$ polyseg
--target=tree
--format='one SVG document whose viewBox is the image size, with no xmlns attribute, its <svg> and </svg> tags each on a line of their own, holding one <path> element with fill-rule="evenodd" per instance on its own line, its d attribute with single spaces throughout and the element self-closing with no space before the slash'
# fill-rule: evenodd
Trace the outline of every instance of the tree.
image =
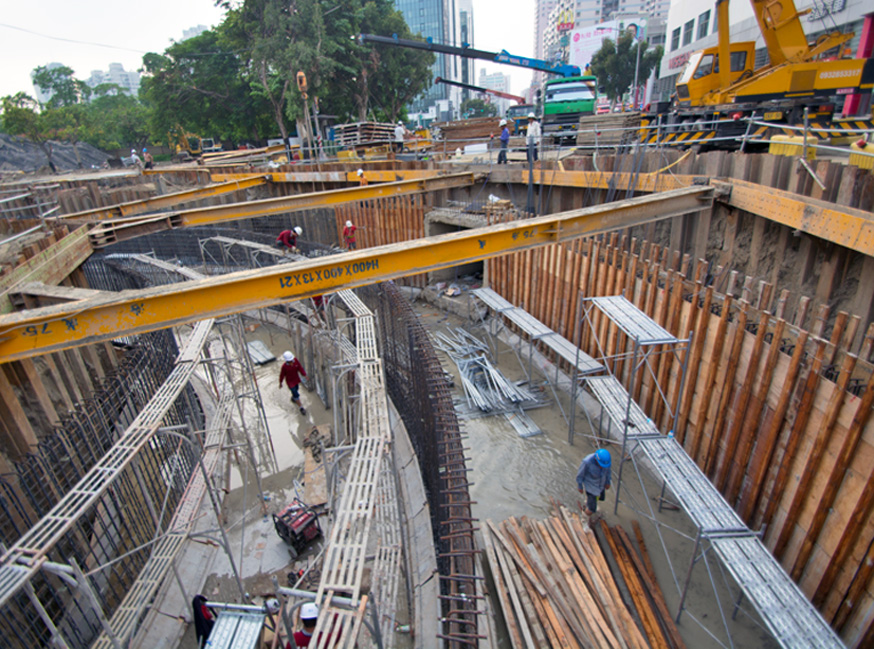
<svg viewBox="0 0 874 649">
<path fill-rule="evenodd" d="M 476 117 L 493 116 L 497 115 L 497 111 L 494 105 L 483 100 L 483 99 L 474 98 L 463 101 L 460 109 L 462 116 Z"/>
<path fill-rule="evenodd" d="M 660 61 L 663 52 L 661 45 L 650 51 L 647 41 L 636 41 L 630 33 L 624 32 L 615 40 L 606 38 L 601 47 L 593 56 L 589 67 L 590 73 L 598 78 L 598 83 L 613 103 L 621 102 L 625 94 L 634 82 L 636 64 L 638 84 L 643 83 Z M 637 60 L 639 48 L 639 63 Z"/>
<path fill-rule="evenodd" d="M 45 121 L 44 116 L 38 112 L 39 105 L 37 101 L 22 91 L 13 96 L 5 96 L 2 101 L 4 126 L 8 133 L 25 137 L 31 140 L 41 148 L 46 157 L 48 165 L 53 172 L 57 171 L 52 159 L 52 144 L 50 140 L 51 132 Z"/>
<path fill-rule="evenodd" d="M 258 140 L 272 132 L 268 105 L 252 91 L 246 77 L 243 59 L 237 54 L 226 35 L 225 28 L 221 26 L 182 42 L 171 45 L 164 54 L 148 53 L 143 60 L 146 73 L 141 84 L 140 96 L 148 108 L 148 127 L 154 141 L 163 141 L 170 129 L 181 123 L 186 130 L 205 136 L 234 141 Z"/>
<path fill-rule="evenodd" d="M 50 69 L 44 66 L 40 66 L 34 69 L 33 83 L 45 92 L 53 93 L 45 106 L 49 108 L 64 107 L 86 102 L 90 96 L 92 90 L 86 83 L 73 77 L 73 70 L 65 66 Z"/>
<path fill-rule="evenodd" d="M 150 141 L 159 141 L 149 138 L 148 120 L 148 112 L 144 104 L 137 98 L 125 93 L 116 84 L 103 84 L 93 89 L 93 99 L 88 108 L 90 118 L 85 125 L 82 140 L 100 149 L 107 150 L 122 148 L 141 148 Z"/>
</svg>

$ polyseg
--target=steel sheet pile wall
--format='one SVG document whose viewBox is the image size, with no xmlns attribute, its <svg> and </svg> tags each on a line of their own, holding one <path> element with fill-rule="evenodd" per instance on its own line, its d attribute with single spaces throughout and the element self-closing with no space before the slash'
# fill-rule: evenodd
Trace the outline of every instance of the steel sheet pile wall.
<svg viewBox="0 0 874 649">
<path fill-rule="evenodd" d="M 443 636 L 466 644 L 476 637 L 478 595 L 476 587 L 475 547 L 465 458 L 460 429 L 453 405 L 449 386 L 445 380 L 442 368 L 425 330 L 399 290 L 391 284 L 382 284 L 360 290 L 369 307 L 378 316 L 383 360 L 389 393 L 405 424 L 416 452 L 429 499 L 441 581 L 441 593 L 444 621 Z"/>
<path fill-rule="evenodd" d="M 670 249 L 614 235 L 518 253 L 487 261 L 491 287 L 514 304 L 523 304 L 531 314 L 593 355 L 599 356 L 598 338 L 611 370 L 664 433 L 674 425 L 657 388 L 662 385 L 673 410 L 679 412 L 674 435 L 752 529 L 766 529 L 765 543 L 844 639 L 855 646 L 869 646 L 873 638 L 874 558 L 874 423 L 870 422 L 874 397 L 874 323 L 861 335 L 862 320 L 843 311 L 832 315 L 827 305 L 810 311 L 811 300 L 782 291 L 778 297 L 772 285 L 715 269 Z M 622 294 L 678 338 L 694 332 L 684 393 L 679 393 L 683 355 L 659 354 L 651 364 L 657 383 L 648 372 L 639 372 L 631 386 L 628 358 L 632 343 L 606 318 L 595 312 L 593 326 L 580 329 L 576 317 L 582 298 Z"/>
<path fill-rule="evenodd" d="M 340 205 L 335 208 L 336 217 L 337 241 L 343 241 L 342 232 L 347 220 L 352 222 L 358 229 L 355 234 L 357 249 L 366 248 L 412 240 L 425 236 L 425 205 L 423 195 L 395 197 Z M 402 283 L 409 286 L 425 287 L 427 277 L 424 273 L 403 278 Z"/>
<path fill-rule="evenodd" d="M 0 477 L 0 540 L 7 546 L 12 545 L 52 508 L 104 456 L 172 371 L 178 351 L 171 331 L 165 330 L 139 336 L 122 352 L 123 359 L 113 372 L 107 374 L 94 394 L 63 416 L 54 433 L 42 441 L 35 451 L 14 465 L 14 473 Z M 74 560 L 88 575 L 89 582 L 105 615 L 110 616 L 148 559 L 151 541 L 168 525 L 196 462 L 190 446 L 159 435 L 115 481 L 112 488 L 83 516 L 48 554 L 49 560 L 67 566 Z M 72 646 L 87 647 L 102 629 L 99 620 L 81 590 L 70 586 L 54 574 L 43 569 L 33 580 L 34 596 Z M 51 633 L 25 590 L 21 590 L 0 611 L 0 635 L 3 646 L 13 649 L 51 645 Z M 91 286 L 109 291 L 137 287 L 139 283 L 107 266 L 90 262 L 86 271 Z M 167 426 L 189 423 L 202 429 L 204 418 L 190 386 L 185 397 L 177 401 L 164 421 Z"/>
</svg>

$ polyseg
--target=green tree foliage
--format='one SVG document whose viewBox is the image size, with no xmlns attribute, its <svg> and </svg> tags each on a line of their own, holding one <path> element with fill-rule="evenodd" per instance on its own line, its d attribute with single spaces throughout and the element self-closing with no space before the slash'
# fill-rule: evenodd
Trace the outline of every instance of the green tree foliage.
<svg viewBox="0 0 874 649">
<path fill-rule="evenodd" d="M 661 46 L 649 50 L 647 41 L 635 41 L 631 34 L 626 32 L 621 34 L 617 40 L 605 39 L 601 48 L 593 56 L 589 67 L 590 73 L 597 77 L 599 85 L 612 102 L 621 102 L 623 98 L 634 82 L 636 62 L 639 48 L 638 83 L 642 85 L 649 76 L 651 71 L 658 65 L 663 53 Z"/>
<path fill-rule="evenodd" d="M 71 106 L 82 103 L 87 101 L 91 94 L 91 88 L 84 82 L 73 77 L 73 70 L 65 66 L 50 69 L 44 66 L 39 66 L 34 70 L 33 83 L 45 92 L 51 92 L 52 95 L 46 104 L 47 109 Z"/>
<path fill-rule="evenodd" d="M 52 136 L 52 127 L 46 123 L 45 115 L 38 111 L 39 105 L 37 101 L 22 91 L 13 96 L 7 96 L 2 99 L 3 121 L 4 127 L 9 134 L 25 137 L 38 145 L 46 156 L 48 166 L 55 172 L 56 168 L 52 160 L 52 145 L 50 140 Z"/>
<path fill-rule="evenodd" d="M 102 150 L 109 150 L 121 148 L 133 148 L 140 149 L 151 141 L 148 128 L 148 111 L 142 102 L 136 98 L 125 93 L 115 84 L 104 84 L 94 88 L 92 101 L 89 105 L 89 113 L 92 118 L 87 124 L 82 140 Z"/>
<path fill-rule="evenodd" d="M 464 101 L 461 106 L 461 114 L 468 117 L 478 117 L 493 116 L 497 115 L 497 111 L 494 105 L 483 100 L 484 99 L 472 98 Z"/>
<path fill-rule="evenodd" d="M 166 141 L 168 131 L 177 124 L 201 136 L 233 141 L 260 140 L 272 132 L 266 104 L 250 91 L 243 66 L 243 61 L 232 48 L 223 27 L 171 45 L 164 54 L 148 53 L 143 60 L 145 74 L 141 82 L 140 97 L 149 110 L 148 126 L 153 142 Z"/>
</svg>

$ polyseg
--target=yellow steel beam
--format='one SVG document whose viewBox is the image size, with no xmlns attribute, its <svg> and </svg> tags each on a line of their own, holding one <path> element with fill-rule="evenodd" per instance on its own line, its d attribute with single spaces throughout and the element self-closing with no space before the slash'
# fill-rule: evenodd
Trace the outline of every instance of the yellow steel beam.
<svg viewBox="0 0 874 649">
<path fill-rule="evenodd" d="M 45 284 L 58 284 L 62 281 L 91 255 L 92 251 L 88 238 L 88 229 L 84 226 L 78 228 L 47 248 L 23 262 L 0 279 L 0 313 L 6 313 L 14 310 L 9 295 L 18 285 L 28 282 L 41 282 Z"/>
<path fill-rule="evenodd" d="M 724 190 L 718 193 L 718 199 L 733 207 L 768 219 L 799 231 L 837 244 L 870 256 L 874 256 L 874 215 L 870 212 L 837 205 L 784 191 L 739 180 L 723 181 L 714 180 L 713 185 Z"/>
<path fill-rule="evenodd" d="M 477 179 L 473 173 L 460 173 L 421 179 L 354 187 L 253 201 L 164 213 L 159 215 L 122 218 L 103 223 L 91 232 L 91 243 L 95 249 L 130 238 L 158 231 L 186 227 L 191 227 L 289 212 L 318 207 L 325 207 L 350 202 L 410 194 L 435 191 L 472 185 Z"/>
<path fill-rule="evenodd" d="M 535 170 L 533 172 L 533 184 L 598 189 L 632 190 L 652 193 L 676 189 L 694 185 L 699 177 L 694 176 L 659 173 L 646 173 L 636 174 L 620 172 L 578 171 Z M 520 182 L 527 185 L 530 173 L 522 169 Z"/>
<path fill-rule="evenodd" d="M 557 214 L 304 261 L 137 291 L 125 291 L 113 296 L 80 301 L 72 305 L 56 305 L 0 317 L 0 363 L 113 338 L 123 333 L 129 335 L 263 307 L 343 289 L 498 256 L 511 252 L 552 244 L 602 232 L 620 229 L 710 208 L 712 187 L 696 186 Z"/>
<path fill-rule="evenodd" d="M 252 175 L 245 179 L 233 180 L 219 184 L 168 194 L 147 199 L 127 202 L 105 207 L 59 216 L 62 221 L 87 222 L 118 218 L 166 208 L 188 202 L 207 198 L 262 185 L 267 182 L 267 178 L 264 174 Z"/>
<path fill-rule="evenodd" d="M 340 169 L 334 171 L 330 170 L 322 171 L 287 173 L 273 172 L 265 174 L 211 172 L 211 178 L 213 182 L 219 182 L 244 179 L 255 176 L 267 177 L 272 183 L 338 183 L 345 182 L 358 184 L 359 180 L 356 170 L 351 171 Z M 431 169 L 405 169 L 371 170 L 364 168 L 365 176 L 369 182 L 393 182 L 403 180 L 413 180 L 425 178 L 431 178 L 441 175 L 439 171 Z"/>
</svg>

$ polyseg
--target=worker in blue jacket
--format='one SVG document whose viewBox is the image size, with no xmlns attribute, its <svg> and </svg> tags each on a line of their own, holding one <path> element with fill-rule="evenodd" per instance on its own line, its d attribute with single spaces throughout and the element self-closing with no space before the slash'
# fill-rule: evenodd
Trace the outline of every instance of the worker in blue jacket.
<svg viewBox="0 0 874 649">
<path fill-rule="evenodd" d="M 606 449 L 599 449 L 594 453 L 586 456 L 581 463 L 576 477 L 579 493 L 585 492 L 587 496 L 586 514 L 591 517 L 596 512 L 598 500 L 611 485 L 611 455 Z"/>
</svg>

